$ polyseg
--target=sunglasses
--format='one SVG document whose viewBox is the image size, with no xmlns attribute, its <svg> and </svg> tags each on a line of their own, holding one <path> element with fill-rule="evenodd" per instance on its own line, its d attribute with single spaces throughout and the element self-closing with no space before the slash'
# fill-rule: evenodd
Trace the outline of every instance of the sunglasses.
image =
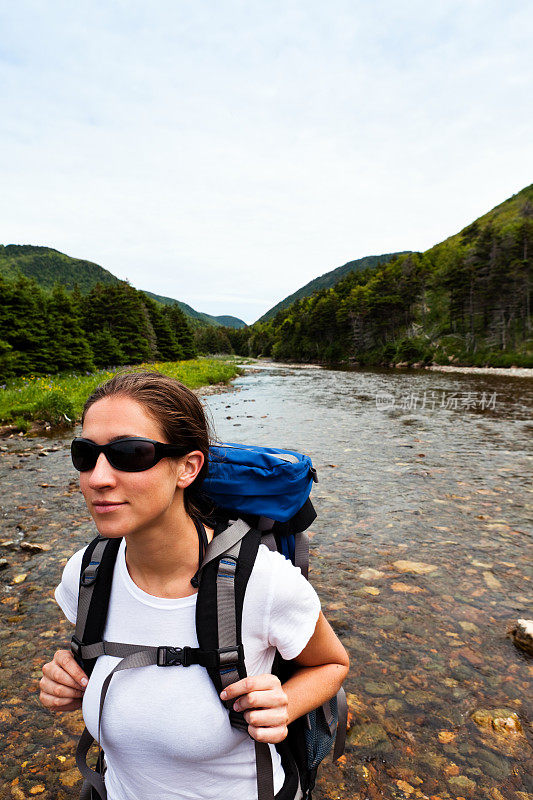
<svg viewBox="0 0 533 800">
<path fill-rule="evenodd" d="M 184 455 L 188 450 L 170 444 L 166 444 L 140 437 L 126 437 L 108 443 L 104 445 L 99 445 L 87 439 L 81 438 L 75 438 L 71 444 L 71 455 L 73 464 L 76 470 L 82 472 L 94 469 L 100 454 L 103 453 L 111 466 L 117 470 L 129 472 L 137 472 L 150 469 L 164 457 Z"/>
</svg>

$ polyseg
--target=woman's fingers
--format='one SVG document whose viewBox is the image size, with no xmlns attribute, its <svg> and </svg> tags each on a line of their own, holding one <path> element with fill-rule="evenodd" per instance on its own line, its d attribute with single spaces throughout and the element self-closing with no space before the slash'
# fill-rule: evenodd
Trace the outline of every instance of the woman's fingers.
<svg viewBox="0 0 533 800">
<path fill-rule="evenodd" d="M 54 696 L 64 698 L 78 698 L 83 697 L 84 690 L 74 686 L 62 684 L 43 675 L 40 681 L 41 692 Z"/>
<path fill-rule="evenodd" d="M 54 695 L 50 695 L 42 691 L 40 692 L 40 700 L 43 705 L 53 711 L 72 711 L 81 708 L 82 704 L 82 698 L 77 698 L 75 699 L 58 697 Z"/>
<path fill-rule="evenodd" d="M 256 727 L 248 724 L 248 732 L 252 738 L 259 742 L 264 742 L 274 744 L 284 741 L 288 734 L 288 730 L 286 726 L 270 727 Z"/>
<path fill-rule="evenodd" d="M 53 663 L 54 663 L 71 677 L 75 682 L 83 687 L 87 686 L 88 680 L 87 676 L 78 664 L 69 650 L 58 650 L 54 655 Z"/>
<path fill-rule="evenodd" d="M 278 677 L 270 673 L 266 673 L 260 675 L 247 677 L 229 685 L 221 694 L 221 699 L 232 699 L 239 696 L 254 690 L 267 690 L 277 686 L 282 687 Z"/>
<path fill-rule="evenodd" d="M 250 711 L 250 710 L 244 712 L 244 718 L 252 727 L 275 727 L 279 726 L 286 727 L 288 723 L 288 715 L 286 707 L 280 707 L 278 708 L 267 708 Z"/>
<path fill-rule="evenodd" d="M 247 709 L 262 708 L 286 707 L 288 702 L 287 696 L 280 686 L 272 689 L 260 691 L 252 691 L 242 695 L 235 701 L 233 708 L 237 711 L 243 711 Z"/>
<path fill-rule="evenodd" d="M 245 678 L 229 686 L 221 694 L 221 699 L 231 699 L 236 698 L 233 707 L 236 711 L 244 711 L 244 717 L 248 724 L 248 733 L 256 740 L 261 742 L 278 743 L 286 738 L 288 731 L 288 699 L 277 676 L 266 674 Z"/>
<path fill-rule="evenodd" d="M 59 711 L 68 711 L 80 708 L 86 685 L 88 681 L 86 674 L 79 666 L 70 652 L 66 650 L 60 650 L 55 653 L 52 661 L 42 667 L 43 676 L 40 681 L 40 701 L 45 707 Z"/>
</svg>

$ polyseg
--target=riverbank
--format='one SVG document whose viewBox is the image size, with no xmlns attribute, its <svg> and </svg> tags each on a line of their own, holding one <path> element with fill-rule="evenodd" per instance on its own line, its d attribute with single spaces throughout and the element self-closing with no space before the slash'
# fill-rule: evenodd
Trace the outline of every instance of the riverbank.
<svg viewBox="0 0 533 800">
<path fill-rule="evenodd" d="M 0 395 L 0 437 L 20 432 L 35 435 L 56 428 L 69 428 L 80 419 L 85 399 L 97 386 L 112 377 L 116 370 L 110 369 L 83 374 L 66 374 L 42 376 L 24 376 L 10 381 L 2 387 Z M 226 390 L 230 381 L 244 372 L 233 359 L 200 358 L 191 360 L 172 362 L 160 362 L 140 365 L 135 369 L 155 370 L 179 380 L 199 395 L 204 395 Z"/>
<path fill-rule="evenodd" d="M 533 378 L 533 368 L 511 367 L 482 367 L 462 366 L 440 365 L 429 365 L 424 368 L 428 370 L 442 372 L 455 372 L 476 375 L 494 375 L 515 377 L 528 378 Z"/>
<path fill-rule="evenodd" d="M 489 375 L 525 378 L 533 378 L 533 368 L 519 367 L 482 367 L 447 365 L 398 364 L 380 368 L 389 369 L 391 373 L 396 373 L 397 369 L 418 370 L 424 370 L 448 373 L 461 373 L 475 375 Z M 326 369 L 337 368 L 342 369 L 343 365 L 334 365 L 314 363 L 303 363 L 281 362 L 263 358 L 263 359 L 253 359 L 253 366 L 262 367 L 276 366 L 291 369 Z M 366 372 L 376 367 L 351 367 L 350 371 Z M 249 358 L 248 363 L 252 362 Z"/>
</svg>

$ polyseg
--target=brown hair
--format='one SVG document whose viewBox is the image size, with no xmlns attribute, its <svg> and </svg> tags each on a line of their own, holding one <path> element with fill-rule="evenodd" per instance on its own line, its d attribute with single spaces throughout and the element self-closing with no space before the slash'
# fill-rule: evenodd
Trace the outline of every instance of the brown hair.
<svg viewBox="0 0 533 800">
<path fill-rule="evenodd" d="M 204 463 L 193 483 L 184 489 L 184 503 L 186 512 L 193 517 L 206 519 L 205 502 L 201 490 L 201 485 L 207 473 L 210 441 L 210 427 L 202 404 L 193 392 L 178 381 L 155 371 L 140 371 L 136 372 L 119 373 L 96 389 L 88 398 L 85 403 L 82 416 L 82 425 L 89 408 L 99 400 L 111 396 L 122 395 L 137 401 L 159 425 L 168 443 L 177 445 L 188 452 L 199 450 L 204 454 Z"/>
</svg>

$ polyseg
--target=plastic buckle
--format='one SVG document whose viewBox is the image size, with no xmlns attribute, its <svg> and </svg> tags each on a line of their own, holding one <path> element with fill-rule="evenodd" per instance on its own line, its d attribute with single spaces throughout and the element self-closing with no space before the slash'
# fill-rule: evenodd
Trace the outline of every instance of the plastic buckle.
<svg viewBox="0 0 533 800">
<path fill-rule="evenodd" d="M 100 562 L 90 562 L 84 571 L 81 577 L 81 584 L 86 587 L 91 586 L 95 582 L 100 564 Z"/>
<path fill-rule="evenodd" d="M 310 468 L 310 473 L 312 477 L 312 479 L 314 483 L 318 483 L 318 477 L 316 469 L 313 467 Z"/>
<path fill-rule="evenodd" d="M 183 649 L 179 648 L 162 646 L 163 647 L 158 647 L 157 656 L 157 665 L 162 667 L 181 665 L 185 666 L 183 655 Z"/>
<path fill-rule="evenodd" d="M 232 667 L 237 667 L 243 656 L 243 646 L 239 645 L 237 648 L 233 647 L 229 648 L 221 648 L 216 651 L 218 658 L 218 665 L 219 669 L 226 669 Z"/>
<path fill-rule="evenodd" d="M 81 648 L 83 644 L 74 634 L 71 639 L 71 650 L 74 656 L 80 658 L 81 656 Z"/>
</svg>

